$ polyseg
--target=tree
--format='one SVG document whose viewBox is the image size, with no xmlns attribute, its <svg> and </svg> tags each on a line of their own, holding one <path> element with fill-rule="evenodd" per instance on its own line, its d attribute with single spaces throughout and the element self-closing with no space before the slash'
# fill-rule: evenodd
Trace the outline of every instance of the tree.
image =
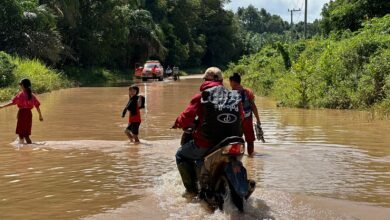
<svg viewBox="0 0 390 220">
<path fill-rule="evenodd" d="M 128 49 L 132 49 L 130 48 L 133 47 L 140 49 L 137 51 L 133 51 L 133 58 L 136 56 L 139 60 L 144 61 L 148 58 L 152 56 L 156 57 L 162 60 L 165 58 L 166 52 L 166 48 L 163 46 L 162 41 L 159 37 L 163 38 L 163 34 L 160 28 L 154 23 L 151 15 L 148 11 L 144 10 L 132 10 L 129 15 L 129 19 L 127 22 L 128 33 L 127 43 Z"/>
<path fill-rule="evenodd" d="M 264 32 L 282 34 L 284 31 L 289 29 L 289 25 L 288 22 L 284 21 L 280 16 L 276 15 L 272 15 L 263 8 L 259 10 L 252 5 L 249 5 L 247 8 L 239 7 L 236 14 L 240 23 L 245 31 L 249 31 L 257 33 L 266 33 Z"/>
<path fill-rule="evenodd" d="M 15 53 L 21 45 L 20 44 L 20 40 L 22 37 L 21 30 L 23 23 L 23 9 L 17 1 L 13 0 L 5 0 L 0 2 L 0 50 L 4 50 L 10 53 Z"/>
<path fill-rule="evenodd" d="M 336 0 L 328 3 L 324 5 L 321 15 L 322 15 L 321 26 L 325 34 L 329 34 L 329 32 L 333 30 L 337 31 L 349 29 L 351 31 L 355 31 L 362 27 L 363 22 L 374 17 L 381 17 L 389 13 L 390 13 L 390 1 L 374 0 Z"/>
<path fill-rule="evenodd" d="M 60 60 L 60 55 L 63 49 L 60 35 L 56 28 L 56 20 L 54 15 L 50 9 L 44 5 L 39 5 L 37 1 L 25 1 L 5 0 L 0 3 L 0 50 L 4 50 L 10 53 L 14 53 L 32 58 L 39 58 L 54 64 Z"/>
<path fill-rule="evenodd" d="M 206 39 L 206 52 L 203 58 L 203 63 L 206 65 L 225 65 L 232 60 L 238 59 L 241 54 L 242 48 L 242 42 L 238 35 L 239 31 L 239 26 L 234 21 L 234 13 L 223 9 L 223 5 L 224 1 L 218 0 L 201 0 L 201 7 L 200 15 L 203 19 L 199 28 L 199 31 L 205 35 Z"/>
</svg>

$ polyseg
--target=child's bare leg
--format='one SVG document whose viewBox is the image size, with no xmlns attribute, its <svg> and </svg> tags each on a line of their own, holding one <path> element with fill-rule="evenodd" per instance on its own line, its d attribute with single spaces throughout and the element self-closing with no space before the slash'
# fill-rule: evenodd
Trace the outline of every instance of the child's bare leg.
<svg viewBox="0 0 390 220">
<path fill-rule="evenodd" d="M 29 136 L 26 136 L 25 139 L 27 144 L 32 144 L 32 142 Z"/>
<path fill-rule="evenodd" d="M 138 136 L 138 135 L 133 134 L 134 139 L 136 144 L 140 143 Z"/>
<path fill-rule="evenodd" d="M 20 135 L 19 136 L 19 144 L 24 144 L 24 137 Z"/>
<path fill-rule="evenodd" d="M 127 129 L 124 131 L 127 136 L 132 143 L 133 141 L 133 136 L 132 136 L 130 131 Z"/>
<path fill-rule="evenodd" d="M 247 148 L 248 154 L 249 156 L 253 156 L 254 154 L 254 142 L 247 142 Z"/>
</svg>

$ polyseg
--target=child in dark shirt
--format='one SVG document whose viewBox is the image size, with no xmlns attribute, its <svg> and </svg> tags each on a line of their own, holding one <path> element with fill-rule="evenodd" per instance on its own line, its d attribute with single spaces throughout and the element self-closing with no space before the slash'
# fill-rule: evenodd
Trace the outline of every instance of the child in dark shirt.
<svg viewBox="0 0 390 220">
<path fill-rule="evenodd" d="M 130 97 L 129 101 L 124 109 L 122 113 L 122 118 L 124 118 L 126 114 L 127 110 L 129 112 L 129 116 L 128 127 L 124 130 L 125 133 L 128 137 L 130 141 L 135 143 L 136 144 L 140 143 L 138 136 L 139 132 L 139 127 L 141 123 L 140 107 L 141 108 L 143 108 L 143 104 L 142 102 L 143 97 L 138 96 L 139 91 L 139 87 L 135 86 L 130 86 L 129 89 L 129 97 Z"/>
</svg>

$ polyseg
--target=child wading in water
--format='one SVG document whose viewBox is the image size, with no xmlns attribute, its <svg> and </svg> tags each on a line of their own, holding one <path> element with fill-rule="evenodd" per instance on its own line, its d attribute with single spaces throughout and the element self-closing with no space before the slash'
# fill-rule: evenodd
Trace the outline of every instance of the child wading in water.
<svg viewBox="0 0 390 220">
<path fill-rule="evenodd" d="M 134 144 L 139 144 L 140 142 L 138 137 L 139 131 L 139 127 L 141 123 L 141 121 L 140 108 L 144 108 L 144 99 L 142 96 L 138 96 L 139 91 L 139 87 L 135 86 L 131 86 L 130 88 L 129 86 L 129 97 L 130 97 L 129 101 L 124 109 L 122 114 L 122 118 L 124 118 L 126 114 L 127 111 L 129 111 L 129 121 L 128 126 L 125 130 L 125 133 L 128 137 L 130 141 L 136 143 Z"/>
<path fill-rule="evenodd" d="M 0 106 L 0 109 L 14 105 L 16 105 L 19 109 L 17 116 L 17 122 L 16 133 L 19 137 L 19 144 L 23 144 L 25 139 L 27 144 L 31 144 L 32 142 L 30 138 L 32 125 L 32 114 L 31 109 L 35 107 L 39 115 L 39 120 L 43 122 L 43 118 L 39 107 L 40 103 L 36 97 L 32 93 L 30 80 L 24 77 L 19 84 L 22 90 L 22 91 L 15 96 L 12 101 L 4 105 Z"/>
</svg>

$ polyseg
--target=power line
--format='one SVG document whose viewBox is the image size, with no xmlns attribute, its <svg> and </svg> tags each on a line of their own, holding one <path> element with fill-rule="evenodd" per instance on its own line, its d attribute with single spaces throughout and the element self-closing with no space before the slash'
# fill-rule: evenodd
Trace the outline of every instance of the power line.
<svg viewBox="0 0 390 220">
<path fill-rule="evenodd" d="M 301 11 L 301 9 L 291 9 L 293 10 L 288 9 L 288 12 L 292 13 L 291 14 L 291 27 L 293 24 L 293 13 L 296 12 Z"/>
</svg>

